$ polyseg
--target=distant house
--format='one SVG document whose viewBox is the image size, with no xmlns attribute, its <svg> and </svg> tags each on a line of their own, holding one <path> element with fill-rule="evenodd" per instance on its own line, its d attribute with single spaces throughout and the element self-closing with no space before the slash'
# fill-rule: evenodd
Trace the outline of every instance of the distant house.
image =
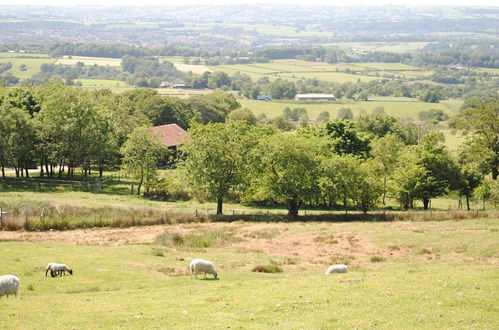
<svg viewBox="0 0 499 330">
<path fill-rule="evenodd" d="M 190 88 L 190 86 L 189 86 L 184 82 L 177 82 L 172 84 L 172 88 Z"/>
<path fill-rule="evenodd" d="M 161 88 L 190 88 L 190 86 L 186 84 L 186 83 L 182 81 L 176 82 L 162 81 L 160 85 L 158 86 Z"/>
<path fill-rule="evenodd" d="M 175 159 L 178 155 L 177 151 L 179 146 L 186 142 L 190 140 L 189 134 L 182 128 L 176 124 L 165 124 L 167 125 L 156 126 L 149 129 L 150 133 L 154 136 L 158 138 L 163 144 L 173 151 Z"/>
<path fill-rule="evenodd" d="M 268 101 L 272 100 L 272 96 L 270 95 L 258 95 L 257 98 L 257 100 L 264 101 Z"/>
<path fill-rule="evenodd" d="M 300 101 L 335 101 L 336 97 L 332 94 L 296 94 L 295 99 L 295 100 Z"/>
</svg>

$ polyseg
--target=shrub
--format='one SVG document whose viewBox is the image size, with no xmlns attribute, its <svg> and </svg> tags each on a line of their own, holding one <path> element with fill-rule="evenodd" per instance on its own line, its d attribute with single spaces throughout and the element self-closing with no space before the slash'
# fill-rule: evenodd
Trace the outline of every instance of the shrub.
<svg viewBox="0 0 499 330">
<path fill-rule="evenodd" d="M 271 273 L 279 273 L 283 272 L 283 270 L 275 261 L 271 261 L 269 264 L 265 265 L 258 265 L 254 267 L 253 266 L 252 272 Z"/>
<path fill-rule="evenodd" d="M 213 230 L 202 233 L 201 234 L 191 233 L 183 235 L 183 234 L 175 232 L 166 232 L 161 234 L 156 237 L 155 242 L 156 244 L 168 246 L 181 246 L 197 248 L 203 248 L 212 247 L 224 244 L 229 241 L 233 241 L 235 238 L 231 235 L 225 232 L 224 230 L 219 229 L 217 230 Z"/>
<path fill-rule="evenodd" d="M 382 262 L 386 260 L 384 257 L 380 256 L 372 256 L 370 259 L 371 262 Z"/>
</svg>

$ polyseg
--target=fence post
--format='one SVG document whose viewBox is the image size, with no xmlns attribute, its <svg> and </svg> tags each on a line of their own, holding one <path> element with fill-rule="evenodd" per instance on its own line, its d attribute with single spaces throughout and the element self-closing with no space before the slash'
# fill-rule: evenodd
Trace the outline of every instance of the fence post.
<svg viewBox="0 0 499 330">
<path fill-rule="evenodd" d="M 134 186 L 135 185 L 131 184 L 131 195 L 135 194 L 134 193 Z"/>
<path fill-rule="evenodd" d="M 197 221 L 198 215 L 198 211 L 199 210 L 195 209 L 195 217 Z"/>
</svg>

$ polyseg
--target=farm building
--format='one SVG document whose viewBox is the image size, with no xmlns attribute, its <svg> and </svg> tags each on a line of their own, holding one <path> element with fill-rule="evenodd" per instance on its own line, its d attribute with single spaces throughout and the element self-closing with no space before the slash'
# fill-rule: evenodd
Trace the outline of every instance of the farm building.
<svg viewBox="0 0 499 330">
<path fill-rule="evenodd" d="M 268 101 L 272 100 L 272 96 L 270 95 L 258 95 L 257 98 L 257 100 L 264 101 Z"/>
<path fill-rule="evenodd" d="M 177 150 L 178 146 L 182 145 L 184 142 L 189 141 L 190 137 L 188 133 L 182 128 L 176 124 L 165 124 L 167 125 L 156 126 L 149 129 L 152 135 L 156 137 L 166 146 L 173 151 L 174 157 L 177 158 Z"/>
<path fill-rule="evenodd" d="M 336 100 L 335 96 L 332 94 L 297 94 L 296 93 L 295 100 L 300 101 L 332 101 Z"/>
</svg>

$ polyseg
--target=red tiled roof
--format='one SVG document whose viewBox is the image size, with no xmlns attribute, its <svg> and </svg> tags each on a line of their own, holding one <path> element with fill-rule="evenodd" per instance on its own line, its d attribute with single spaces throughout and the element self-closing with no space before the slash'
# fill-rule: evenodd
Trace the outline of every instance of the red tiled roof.
<svg viewBox="0 0 499 330">
<path fill-rule="evenodd" d="M 155 136 L 161 140 L 166 146 L 176 146 L 180 145 L 184 142 L 189 139 L 189 135 L 186 131 L 176 124 L 169 124 L 165 125 L 157 126 L 150 128 L 150 132 Z"/>
</svg>

